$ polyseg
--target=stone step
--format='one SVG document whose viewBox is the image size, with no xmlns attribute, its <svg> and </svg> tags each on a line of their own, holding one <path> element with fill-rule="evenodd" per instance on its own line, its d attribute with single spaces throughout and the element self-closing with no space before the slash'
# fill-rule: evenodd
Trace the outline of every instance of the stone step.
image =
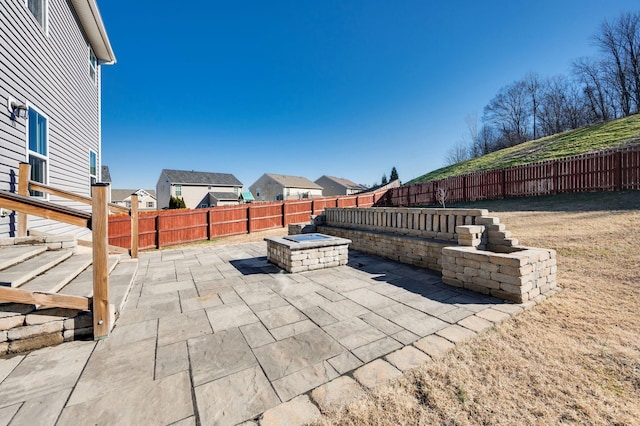
<svg viewBox="0 0 640 426">
<path fill-rule="evenodd" d="M 13 287 L 17 287 L 43 273 L 73 255 L 73 251 L 69 249 L 62 249 L 64 250 L 48 251 L 43 252 L 37 256 L 28 260 L 0 271 L 0 285 Z"/>
<path fill-rule="evenodd" d="M 57 292 L 60 294 L 89 297 L 93 296 L 93 266 L 91 265 L 65 286 Z M 119 256 L 109 256 L 108 263 L 108 273 L 111 274 L 111 273 L 117 265 L 119 261 Z"/>
<path fill-rule="evenodd" d="M 92 264 L 92 254 L 79 254 L 71 257 L 30 281 L 19 287 L 22 289 L 34 292 L 56 293 L 80 274 Z"/>
<path fill-rule="evenodd" d="M 12 246 L 0 248 L 0 270 L 2 270 L 22 262 L 47 250 L 47 246 L 40 246 L 26 245 L 24 246 Z"/>
</svg>

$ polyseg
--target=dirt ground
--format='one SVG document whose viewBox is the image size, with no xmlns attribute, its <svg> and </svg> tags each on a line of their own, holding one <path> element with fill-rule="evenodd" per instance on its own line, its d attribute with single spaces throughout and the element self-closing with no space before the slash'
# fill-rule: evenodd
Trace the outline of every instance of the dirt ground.
<svg viewBox="0 0 640 426">
<path fill-rule="evenodd" d="M 558 280 L 564 291 L 460 346 L 441 359 L 430 362 L 338 412 L 325 416 L 320 425 L 381 425 L 414 424 L 470 425 L 481 424 L 640 424 L 640 250 L 637 235 L 640 231 L 640 190 L 617 194 L 568 196 L 489 203 L 489 207 L 523 245 L 554 248 L 558 256 Z"/>
</svg>

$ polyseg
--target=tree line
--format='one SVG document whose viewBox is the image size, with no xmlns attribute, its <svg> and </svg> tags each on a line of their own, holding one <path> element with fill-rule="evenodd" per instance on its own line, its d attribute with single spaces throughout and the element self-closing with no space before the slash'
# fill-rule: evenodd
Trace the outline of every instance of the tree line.
<svg viewBox="0 0 640 426">
<path fill-rule="evenodd" d="M 601 54 L 597 57 L 584 57 L 573 62 L 571 74 L 543 78 L 535 73 L 530 73 L 523 78 L 501 88 L 484 108 L 481 120 L 475 113 L 466 118 L 467 134 L 448 151 L 445 158 L 448 164 L 452 164 L 535 139 L 597 123 L 628 116 L 640 112 L 640 12 L 624 14 L 610 22 L 605 19 L 592 39 Z"/>
</svg>

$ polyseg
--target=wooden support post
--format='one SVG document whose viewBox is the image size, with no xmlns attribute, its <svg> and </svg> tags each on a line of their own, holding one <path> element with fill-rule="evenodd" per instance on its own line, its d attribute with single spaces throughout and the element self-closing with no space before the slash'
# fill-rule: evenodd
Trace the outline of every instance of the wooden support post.
<svg viewBox="0 0 640 426">
<path fill-rule="evenodd" d="M 212 238 L 212 215 L 213 213 L 211 209 L 208 209 L 207 214 L 207 240 L 211 240 Z"/>
<path fill-rule="evenodd" d="M 138 194 L 135 193 L 131 195 L 131 208 L 130 212 L 131 220 L 131 246 L 130 255 L 132 259 L 138 259 L 139 233 L 139 219 L 138 208 L 139 198 Z"/>
<path fill-rule="evenodd" d="M 104 339 L 109 336 L 110 328 L 109 280 L 108 273 L 108 246 L 107 242 L 108 234 L 108 223 L 107 194 L 108 184 L 101 183 L 92 184 L 92 216 L 91 221 L 93 253 L 93 316 L 94 340 Z"/>
<path fill-rule="evenodd" d="M 252 209 L 250 204 L 248 204 L 247 207 L 247 231 L 249 234 L 252 233 Z"/>
<path fill-rule="evenodd" d="M 283 201 L 282 208 L 283 223 L 283 227 L 286 227 L 288 223 L 287 222 L 287 205 L 285 201 Z"/>
<path fill-rule="evenodd" d="M 30 171 L 31 167 L 29 163 L 19 163 L 18 192 L 19 195 L 28 196 L 29 192 Z M 17 237 L 24 237 L 27 235 L 28 223 L 28 214 L 20 212 L 16 212 L 17 216 Z"/>
</svg>

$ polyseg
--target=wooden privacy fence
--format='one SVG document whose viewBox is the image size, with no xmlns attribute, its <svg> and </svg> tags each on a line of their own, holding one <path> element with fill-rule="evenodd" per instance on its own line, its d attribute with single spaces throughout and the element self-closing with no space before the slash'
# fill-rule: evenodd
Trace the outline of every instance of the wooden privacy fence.
<svg viewBox="0 0 640 426">
<path fill-rule="evenodd" d="M 284 227 L 292 223 L 308 222 L 311 215 L 321 214 L 326 207 L 371 207 L 383 196 L 384 192 L 377 192 L 358 195 L 265 203 L 254 203 L 193 210 L 189 209 L 167 210 L 139 213 L 138 224 L 138 242 L 140 250 L 154 249 L 187 243 Z M 109 218 L 109 245 L 129 247 L 131 239 L 131 222 L 128 216 L 112 214 Z"/>
<path fill-rule="evenodd" d="M 383 196 L 378 205 L 391 206 L 420 206 L 437 204 L 436 193 L 439 188 L 447 189 L 447 202 L 462 202 L 489 199 L 536 196 L 565 193 L 601 191 L 616 191 L 640 189 L 640 146 L 614 150 L 582 155 L 532 164 L 458 176 L 391 189 Z"/>
</svg>

